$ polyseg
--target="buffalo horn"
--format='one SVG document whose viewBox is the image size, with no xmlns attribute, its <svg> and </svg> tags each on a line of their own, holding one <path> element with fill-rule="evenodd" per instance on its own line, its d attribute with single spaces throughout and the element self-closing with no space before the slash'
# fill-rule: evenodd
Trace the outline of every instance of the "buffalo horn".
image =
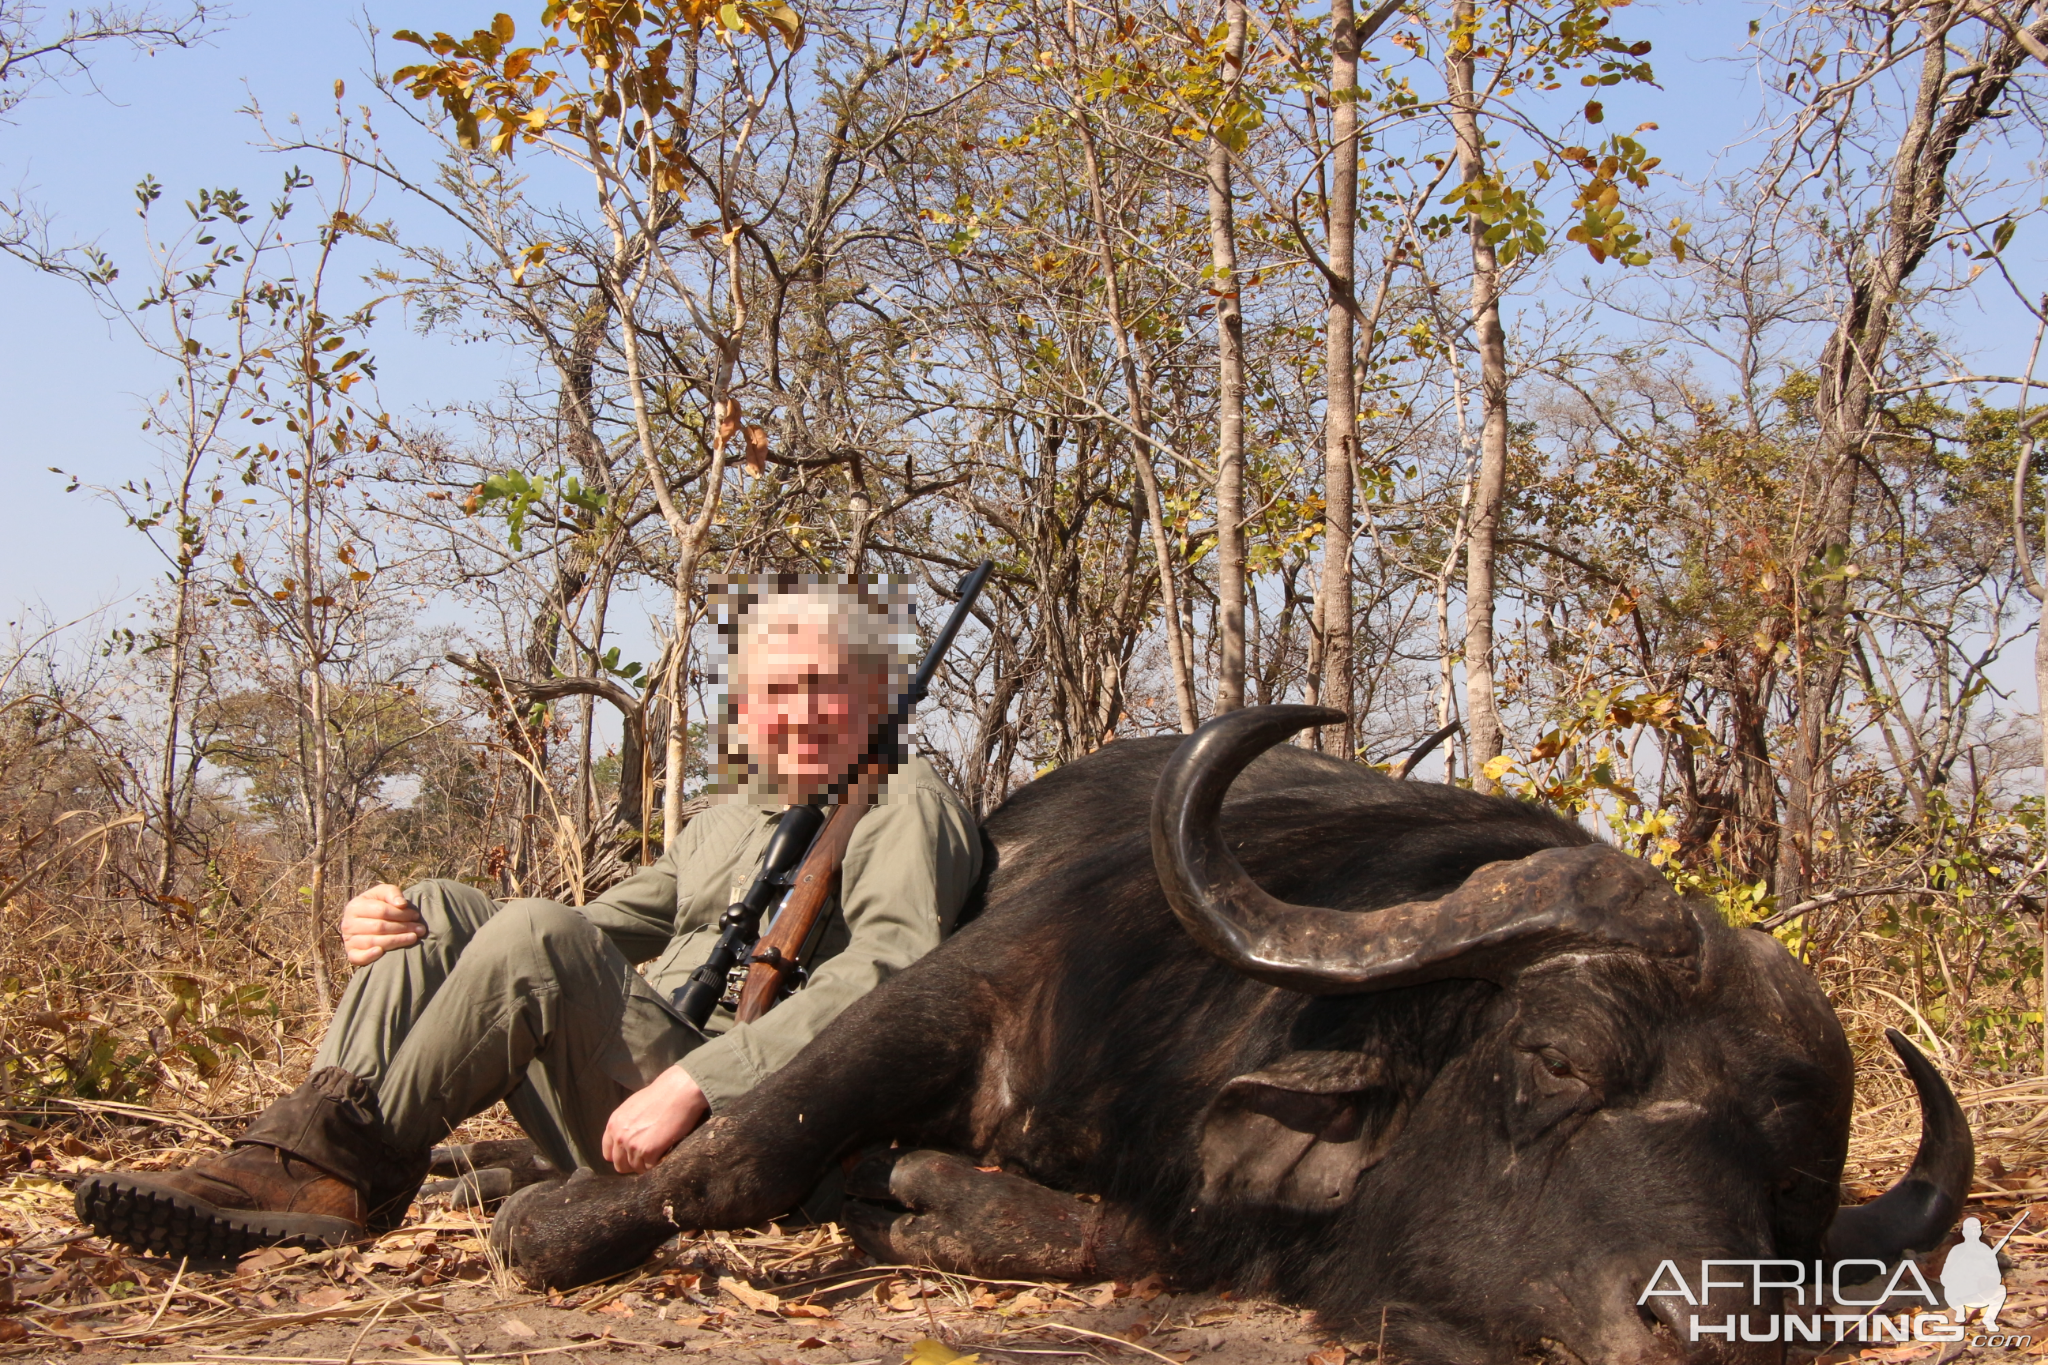
<svg viewBox="0 0 2048 1365">
<path fill-rule="evenodd" d="M 1840 1208 L 1825 1238 L 1825 1248 L 1829 1261 L 1866 1260 L 1891 1264 L 1905 1254 L 1931 1251 L 1945 1238 L 1960 1213 L 1974 1173 L 1974 1143 L 1964 1113 L 1943 1077 L 1928 1059 L 1897 1030 L 1887 1028 L 1886 1037 L 1902 1061 L 1916 1088 L 1922 1119 L 1919 1149 L 1907 1174 L 1879 1198 L 1860 1205 Z"/>
<path fill-rule="evenodd" d="M 1517 860 L 1484 865 L 1442 900 L 1405 902 L 1367 912 L 1286 904 L 1259 889 L 1227 846 L 1218 826 L 1219 809 L 1232 780 L 1256 756 L 1305 726 L 1339 723 L 1343 713 L 1320 708 L 1286 705 L 1240 709 L 1214 718 L 1181 744 L 1162 771 L 1152 810 L 1152 848 L 1157 872 L 1175 913 L 1191 936 L 1208 951 L 1260 981 L 1313 995 L 1355 993 L 1450 977 L 1505 980 L 1536 959 L 1557 953 L 1631 947 L 1660 958 L 1690 956 L 1698 950 L 1698 929 L 1676 895 L 1655 869 L 1604 844 L 1548 849 Z"/>
</svg>

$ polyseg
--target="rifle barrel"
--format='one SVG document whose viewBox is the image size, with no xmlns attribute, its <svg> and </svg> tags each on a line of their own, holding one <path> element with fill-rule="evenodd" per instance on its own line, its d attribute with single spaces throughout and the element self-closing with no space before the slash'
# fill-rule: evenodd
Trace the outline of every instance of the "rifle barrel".
<svg viewBox="0 0 2048 1365">
<path fill-rule="evenodd" d="M 961 580 L 956 590 L 958 603 L 935 637 L 899 708 L 899 720 L 906 720 L 910 707 L 925 699 L 932 679 L 992 573 L 993 561 L 985 560 Z"/>
</svg>

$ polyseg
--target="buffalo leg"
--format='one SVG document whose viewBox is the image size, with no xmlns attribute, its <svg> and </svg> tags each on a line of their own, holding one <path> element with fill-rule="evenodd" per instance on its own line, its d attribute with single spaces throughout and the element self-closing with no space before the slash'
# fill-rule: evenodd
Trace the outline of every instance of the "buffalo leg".
<svg viewBox="0 0 2048 1365">
<path fill-rule="evenodd" d="M 1117 1207 L 1050 1189 L 1011 1173 L 984 1171 L 960 1156 L 934 1151 L 885 1151 L 865 1160 L 850 1179 L 844 1222 L 860 1249 L 884 1263 L 928 1265 L 940 1270 L 991 1278 L 1063 1279 L 1134 1278 L 1159 1265 L 1156 1250 L 1134 1220 Z"/>
<path fill-rule="evenodd" d="M 520 1191 L 499 1211 L 492 1239 L 529 1284 L 565 1288 L 620 1273 L 644 1261 L 662 1242 L 680 1230 L 746 1227 L 780 1215 L 799 1204 L 838 1155 L 899 1135 L 942 1144 L 967 1145 L 965 1126 L 991 1012 L 979 978 L 958 971 L 956 957 L 907 972 L 861 999 L 787 1065 L 679 1144 L 656 1169 L 640 1177 L 587 1172 Z"/>
</svg>

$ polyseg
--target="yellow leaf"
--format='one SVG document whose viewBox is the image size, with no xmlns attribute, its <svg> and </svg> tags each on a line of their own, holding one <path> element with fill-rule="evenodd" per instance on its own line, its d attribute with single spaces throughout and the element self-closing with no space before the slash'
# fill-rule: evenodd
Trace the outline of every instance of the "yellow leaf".
<svg viewBox="0 0 2048 1365">
<path fill-rule="evenodd" d="M 766 19 L 778 29 L 791 49 L 801 45 L 803 34 L 802 20 L 796 12 L 785 3 L 773 3 L 762 7 L 761 12 Z"/>
<path fill-rule="evenodd" d="M 904 1359 L 903 1365 L 983 1365 L 978 1355 L 958 1353 L 944 1343 L 927 1337 L 914 1343 L 910 1352 Z"/>
<path fill-rule="evenodd" d="M 1497 781 L 1514 768 L 1514 759 L 1506 755 L 1500 755 L 1490 760 L 1484 765 L 1483 772 L 1490 781 Z"/>
</svg>

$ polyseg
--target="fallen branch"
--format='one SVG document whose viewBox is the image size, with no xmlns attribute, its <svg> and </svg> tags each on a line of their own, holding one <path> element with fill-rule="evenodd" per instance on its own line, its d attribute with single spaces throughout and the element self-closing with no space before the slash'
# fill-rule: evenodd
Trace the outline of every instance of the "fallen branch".
<svg viewBox="0 0 2048 1365">
<path fill-rule="evenodd" d="M 123 827 L 142 823 L 146 817 L 140 812 L 123 816 L 98 826 L 78 836 L 45 858 L 0 891 L 0 906 L 4 906 L 17 894 L 31 883 L 53 864 L 87 842 Z"/>
<path fill-rule="evenodd" d="M 96 1101 L 57 1096 L 41 1096 L 37 1102 L 59 1104 L 91 1112 L 106 1112 L 145 1122 L 180 1128 L 206 1136 L 226 1144 L 233 1140 L 204 1119 L 173 1111 L 157 1111 L 138 1106 L 106 1101 Z"/>
<path fill-rule="evenodd" d="M 1769 931 L 1809 912 L 1841 901 L 1875 896 L 1904 893 L 1922 889 L 1910 884 L 1897 884 L 1873 888 L 1856 889 L 1833 892 L 1801 902 L 1747 926 L 1753 929 Z"/>
</svg>

